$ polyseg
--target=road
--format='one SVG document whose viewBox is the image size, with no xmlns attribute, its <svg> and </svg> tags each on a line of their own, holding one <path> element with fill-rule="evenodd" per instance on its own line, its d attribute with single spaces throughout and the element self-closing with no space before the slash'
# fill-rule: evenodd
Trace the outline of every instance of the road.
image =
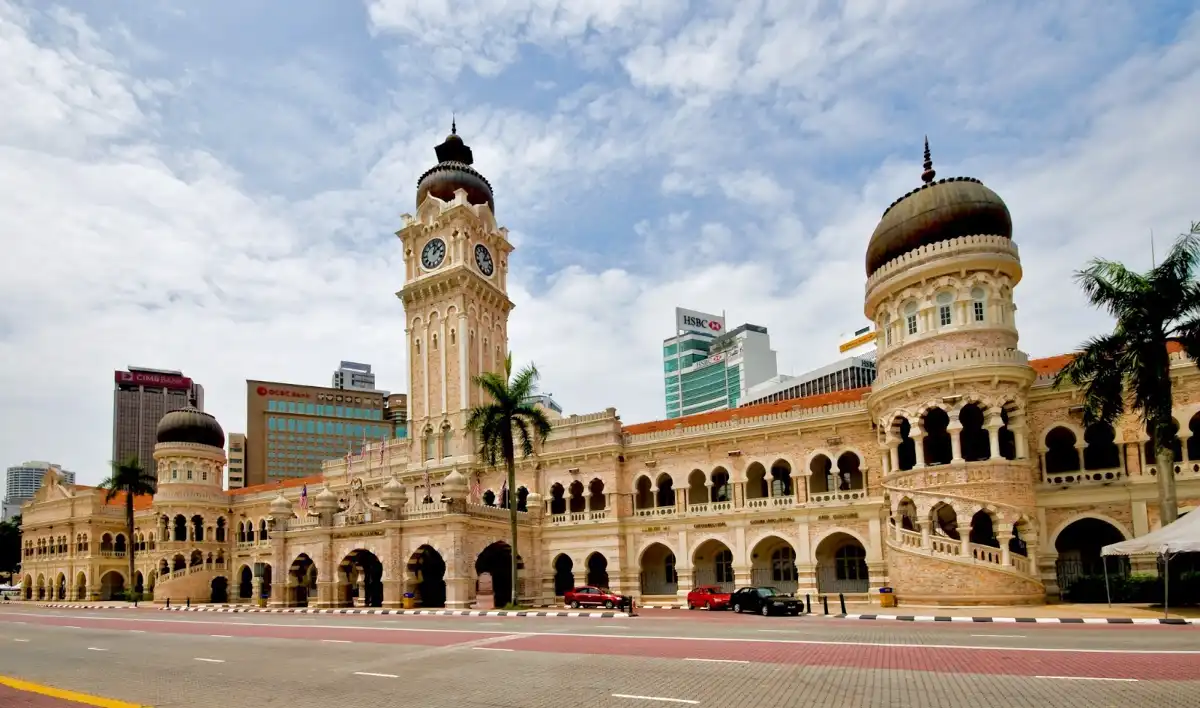
<svg viewBox="0 0 1200 708">
<path fill-rule="evenodd" d="M 1191 706 L 1200 691 L 1200 628 L 1187 626 L 1023 625 L 976 623 L 911 623 L 816 618 L 768 618 L 675 610 L 649 611 L 630 619 L 448 617 L 174 613 L 152 610 L 47 610 L 11 604 L 0 609 L 0 675 L 151 706 L 186 706 L 326 708 L 330 705 L 525 708 L 573 706 L 637 708 L 693 705 L 721 707 L 844 706 L 1002 707 L 1049 704 L 1057 708 L 1132 705 Z"/>
</svg>

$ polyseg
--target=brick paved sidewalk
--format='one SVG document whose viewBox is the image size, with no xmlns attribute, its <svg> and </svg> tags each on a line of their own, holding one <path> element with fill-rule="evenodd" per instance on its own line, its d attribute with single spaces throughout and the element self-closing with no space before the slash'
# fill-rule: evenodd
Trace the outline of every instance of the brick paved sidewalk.
<svg viewBox="0 0 1200 708">
<path fill-rule="evenodd" d="M 606 619 L 631 617 L 628 613 L 615 611 L 539 610 L 412 610 L 367 608 L 263 608 L 241 605 L 214 605 L 174 606 L 168 607 L 143 604 L 143 608 L 156 609 L 161 611 L 184 612 L 307 614 L 390 615 L 459 616 L 482 617 L 540 617 L 601 618 Z M 40 607 L 59 609 L 133 609 L 133 605 L 128 603 L 119 604 L 51 603 L 36 605 Z"/>
</svg>

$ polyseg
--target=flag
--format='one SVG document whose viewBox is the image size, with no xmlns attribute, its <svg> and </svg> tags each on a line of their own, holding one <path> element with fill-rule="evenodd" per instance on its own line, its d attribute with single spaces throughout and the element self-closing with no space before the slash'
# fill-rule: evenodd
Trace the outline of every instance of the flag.
<svg viewBox="0 0 1200 708">
<path fill-rule="evenodd" d="M 427 468 L 424 473 L 425 500 L 432 501 L 431 492 L 431 485 L 430 474 Z"/>
<path fill-rule="evenodd" d="M 299 507 L 302 512 L 307 512 L 308 506 L 308 500 L 307 485 L 305 484 L 302 489 L 302 492 L 299 501 Z"/>
<path fill-rule="evenodd" d="M 500 495 L 500 502 L 499 506 L 502 508 L 509 508 L 509 503 L 507 483 L 507 479 L 505 479 L 502 484 Z"/>
<path fill-rule="evenodd" d="M 351 473 L 350 472 L 352 459 L 352 446 L 349 442 L 347 452 L 345 457 L 347 469 L 347 474 Z"/>
<path fill-rule="evenodd" d="M 476 472 L 472 479 L 470 490 L 470 502 L 473 504 L 477 504 L 481 503 L 481 492 L 482 494 L 480 476 L 478 472 Z"/>
</svg>

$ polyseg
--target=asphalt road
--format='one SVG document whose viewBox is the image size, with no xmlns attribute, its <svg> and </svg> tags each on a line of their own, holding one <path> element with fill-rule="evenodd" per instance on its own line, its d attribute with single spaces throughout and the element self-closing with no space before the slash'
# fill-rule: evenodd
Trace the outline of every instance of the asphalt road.
<svg viewBox="0 0 1200 708">
<path fill-rule="evenodd" d="M 930 624 L 660 611 L 629 619 L 587 619 L 169 613 L 152 610 L 54 610 L 0 606 L 0 675 L 153 706 L 187 706 L 325 708 L 331 705 L 538 708 L 542 706 L 639 707 L 698 705 L 719 707 L 844 706 L 1002 707 L 1051 704 L 1058 708 L 1130 705 L 1193 706 L 1200 691 L 1200 628 L 1163 626 Z"/>
</svg>

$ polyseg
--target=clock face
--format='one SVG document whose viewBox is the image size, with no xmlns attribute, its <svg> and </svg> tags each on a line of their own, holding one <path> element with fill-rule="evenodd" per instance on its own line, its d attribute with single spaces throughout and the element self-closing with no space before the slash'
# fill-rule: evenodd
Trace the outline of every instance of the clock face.
<svg viewBox="0 0 1200 708">
<path fill-rule="evenodd" d="M 489 277 L 494 273 L 494 263 L 490 252 L 483 244 L 477 244 L 474 251 L 475 259 L 477 266 L 482 274 Z"/>
<path fill-rule="evenodd" d="M 434 269 L 440 266 L 445 258 L 446 250 L 445 242 L 439 238 L 434 238 L 427 242 L 421 252 L 421 263 L 424 268 L 428 270 Z"/>
</svg>

